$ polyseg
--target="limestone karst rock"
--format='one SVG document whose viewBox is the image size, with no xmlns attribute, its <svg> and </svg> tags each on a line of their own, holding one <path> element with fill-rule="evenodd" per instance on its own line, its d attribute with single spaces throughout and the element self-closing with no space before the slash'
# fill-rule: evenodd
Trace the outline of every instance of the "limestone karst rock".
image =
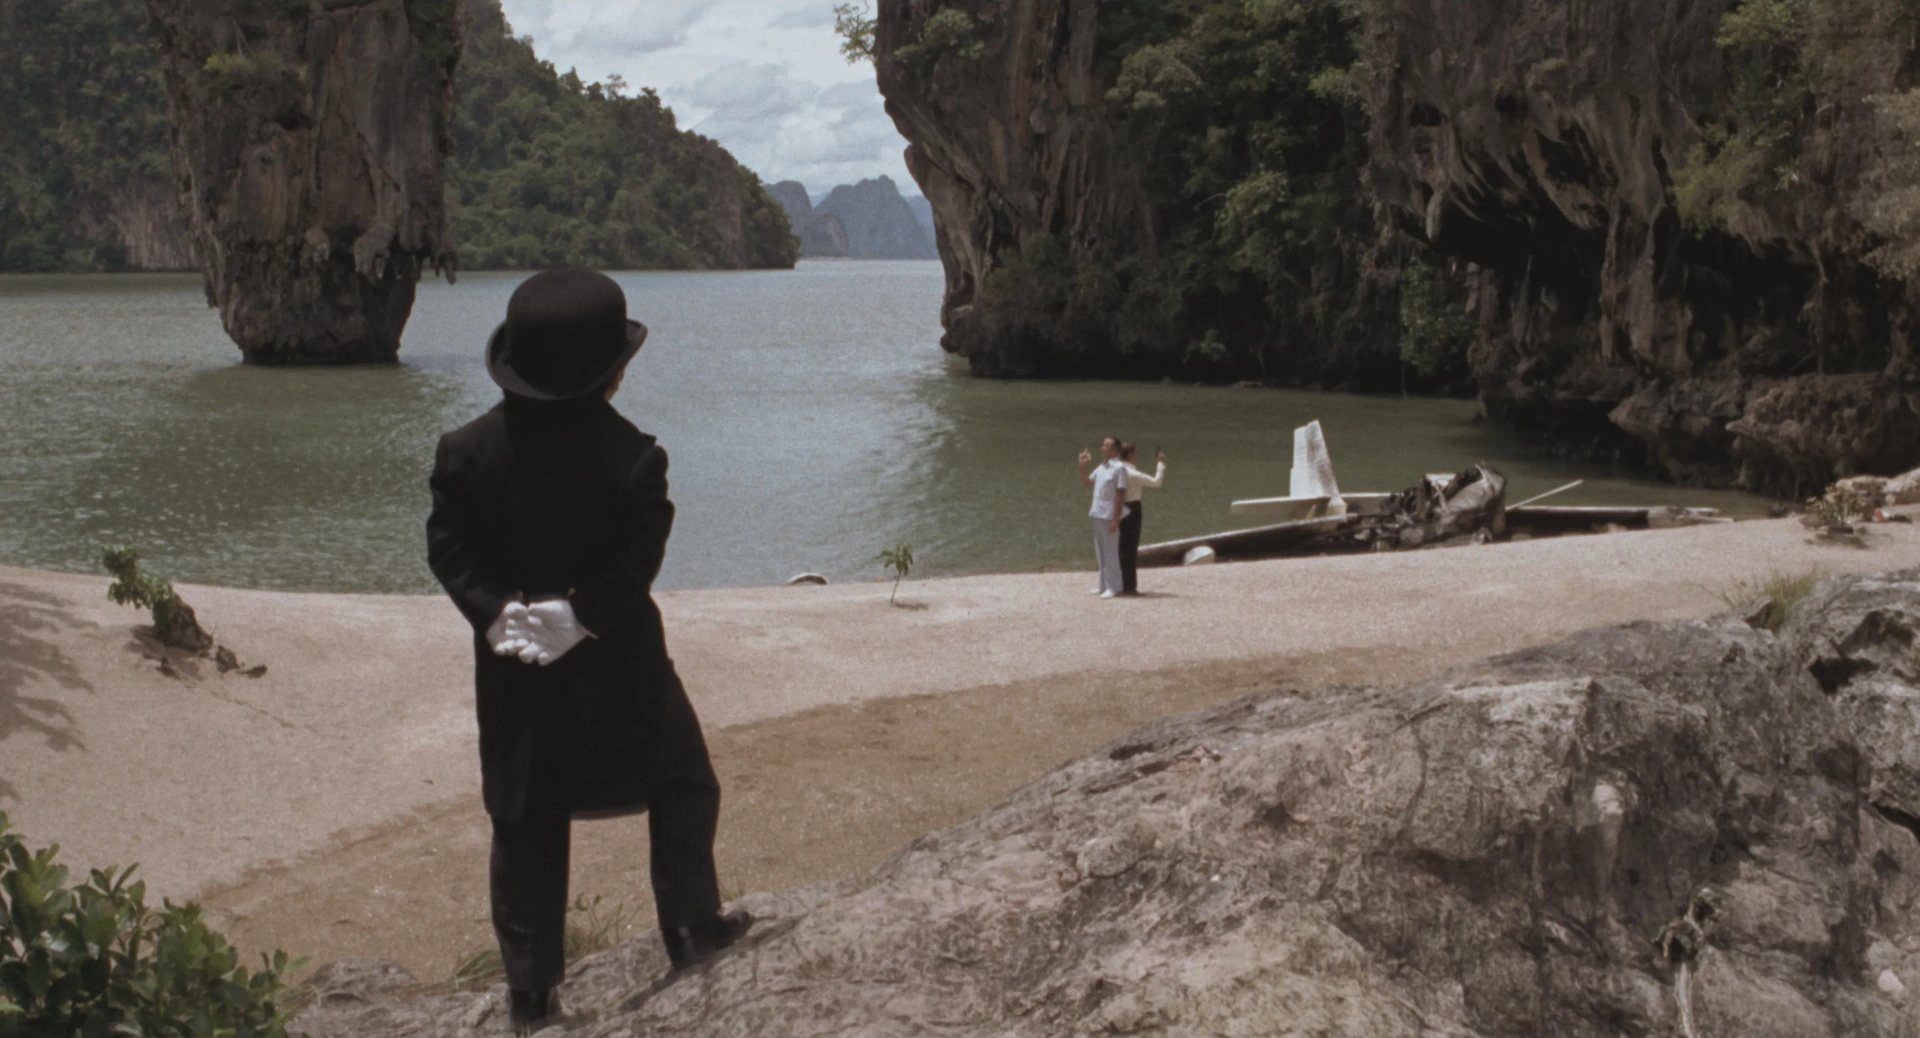
<svg viewBox="0 0 1920 1038">
<path fill-rule="evenodd" d="M 1821 589 L 1776 636 L 1733 620 L 1632 625 L 1580 633 L 1559 644 L 1469 665 L 1407 687 L 1276 690 L 1146 727 L 1055 771 L 966 823 L 920 838 L 861 879 L 745 900 L 762 918 L 744 946 L 687 975 L 669 978 L 653 935 L 574 965 L 562 993 L 570 1015 L 551 1035 L 847 1036 L 1294 1035 L 1328 1038 L 1607 1038 L 1677 1034 L 1683 995 L 1701 1036 L 1874 1038 L 1910 1034 L 1918 1008 L 1906 993 L 1920 973 L 1920 841 L 1907 804 L 1914 752 L 1899 722 L 1872 729 L 1825 686 L 1837 672 L 1892 704 L 1917 697 L 1912 621 L 1920 615 L 1920 570 Z M 499 991 L 421 997 L 396 990 L 390 970 L 361 965 L 328 970 L 300 1027 L 318 1037 L 392 1038 L 502 1033 Z M 1706 917 L 1698 932 L 1675 920 L 1691 908 Z"/>
<path fill-rule="evenodd" d="M 1675 478 L 1808 493 L 1855 471 L 1896 472 L 1920 462 L 1920 395 L 1909 380 L 1916 314 L 1901 284 L 1870 267 L 1854 199 L 1888 138 L 1870 99 L 1909 87 L 1920 49 L 1911 33 L 1866 31 L 1827 58 L 1826 79 L 1854 78 L 1825 97 L 1816 128 L 1772 177 L 1798 185 L 1791 191 L 1745 190 L 1722 226 L 1688 226 L 1676 184 L 1710 134 L 1742 123 L 1722 41 L 1732 3 L 1617 0 L 1577 7 L 1523 0 L 1421 0 L 1396 5 L 1379 26 L 1385 40 L 1373 89 L 1373 185 L 1391 219 L 1410 234 L 1473 265 L 1469 277 L 1483 332 L 1471 365 L 1490 414 L 1572 439 L 1617 440 L 1623 430 Z M 1898 4 L 1806 4 L 1805 19 L 1839 18 L 1856 30 L 1898 16 Z"/>
<path fill-rule="evenodd" d="M 1231 215 L 1227 202 L 1174 217 L 1163 180 L 1188 170 L 1198 180 L 1230 167 L 1197 151 L 1172 164 L 1121 103 L 1128 60 L 1156 90 L 1223 91 L 1187 37 L 1167 41 L 1140 26 L 1201 17 L 1180 4 L 1111 5 L 1089 0 L 881 0 L 875 42 L 877 80 L 908 148 L 908 167 L 939 215 L 947 280 L 945 345 L 983 375 L 1204 376 L 1172 340 L 1184 330 L 1203 359 L 1216 329 L 1233 356 L 1259 356 L 1258 371 L 1212 375 L 1362 385 L 1402 365 L 1396 342 L 1411 334 L 1388 281 L 1403 252 L 1446 267 L 1444 304 L 1459 307 L 1476 340 L 1464 362 L 1491 416 L 1545 438 L 1652 463 L 1677 479 L 1793 495 L 1858 472 L 1892 473 L 1920 463 L 1920 379 L 1912 355 L 1920 320 L 1898 266 L 1873 259 L 1889 247 L 1914 253 L 1920 194 L 1920 46 L 1914 5 L 1897 0 L 1808 0 L 1780 24 L 1805 25 L 1820 47 L 1793 59 L 1810 85 L 1803 122 L 1784 122 L 1777 154 L 1754 157 L 1747 184 L 1708 183 L 1712 204 L 1682 205 L 1683 183 L 1733 131 L 1753 130 L 1755 101 L 1725 41 L 1732 1 L 1606 0 L 1573 4 L 1526 0 L 1413 0 L 1409 3 L 1248 5 L 1256 19 L 1304 11 L 1354 11 L 1359 60 L 1317 81 L 1364 95 L 1368 161 L 1332 193 L 1370 216 L 1337 219 L 1313 269 L 1270 294 L 1305 304 L 1264 327 L 1259 300 L 1223 293 L 1215 310 L 1190 306 L 1145 349 L 1121 349 L 1122 321 L 1080 335 L 1049 317 L 1106 277 L 1127 283 L 1112 298 L 1133 299 L 1154 280 L 1126 269 L 1126 259 L 1179 249 L 1237 271 L 1234 258 L 1189 243 L 1212 240 Z M 965 14 L 971 55 L 927 59 L 924 32 L 943 11 Z M 992 278 L 1016 259 L 1073 287 L 1017 292 L 1032 276 Z M 1323 332 L 1314 314 L 1339 314 Z"/>
<path fill-rule="evenodd" d="M 164 67 L 173 160 L 211 302 L 249 363 L 323 364 L 394 361 L 422 271 L 429 268 L 451 272 L 453 256 L 446 237 L 443 180 L 459 34 L 455 0 L 146 0 Z"/>
<path fill-rule="evenodd" d="M 892 60 L 897 50 L 914 44 L 928 12 L 912 0 L 879 0 L 875 43 L 877 79 L 895 125 L 909 143 L 905 160 L 942 230 L 939 251 L 946 270 L 943 346 L 981 375 L 1049 374 L 1077 370 L 1065 344 L 1049 342 L 1032 330 L 1031 314 L 986 292 L 988 278 L 1030 238 L 1066 228 L 1074 246 L 1101 246 L 1121 254 L 1153 247 L 1152 215 L 1138 184 L 1139 166 L 1127 147 L 1124 129 L 1102 101 L 1109 86 L 1097 64 L 1097 0 L 1044 0 L 1033 4 L 994 0 L 967 0 L 947 6 L 966 11 L 983 31 L 984 52 L 976 59 L 928 64 Z M 1103 369 L 1097 358 L 1082 374 Z"/>
</svg>

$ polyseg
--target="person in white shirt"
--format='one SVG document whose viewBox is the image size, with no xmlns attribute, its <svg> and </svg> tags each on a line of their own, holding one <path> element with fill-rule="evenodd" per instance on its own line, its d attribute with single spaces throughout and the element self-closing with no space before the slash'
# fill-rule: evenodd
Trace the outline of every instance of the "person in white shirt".
<svg viewBox="0 0 1920 1038">
<path fill-rule="evenodd" d="M 1126 467 L 1118 460 L 1120 439 L 1109 436 L 1102 441 L 1102 463 L 1090 472 L 1086 469 L 1092 458 L 1091 453 L 1083 448 L 1078 457 L 1078 472 L 1083 485 L 1093 489 L 1090 515 L 1095 541 L 1096 562 L 1099 570 L 1099 585 L 1091 592 L 1105 599 L 1114 598 L 1124 591 L 1119 559 L 1119 528 L 1124 514 L 1127 483 Z"/>
<path fill-rule="evenodd" d="M 1137 558 L 1140 544 L 1143 515 L 1142 497 L 1144 489 L 1158 489 L 1162 487 L 1166 471 L 1166 458 L 1163 450 L 1156 450 L 1156 472 L 1150 477 L 1135 467 L 1138 447 L 1130 442 L 1123 442 L 1120 447 L 1119 459 L 1126 470 L 1126 492 L 1127 511 L 1119 527 L 1120 542 L 1119 549 L 1124 595 L 1137 595 Z"/>
</svg>

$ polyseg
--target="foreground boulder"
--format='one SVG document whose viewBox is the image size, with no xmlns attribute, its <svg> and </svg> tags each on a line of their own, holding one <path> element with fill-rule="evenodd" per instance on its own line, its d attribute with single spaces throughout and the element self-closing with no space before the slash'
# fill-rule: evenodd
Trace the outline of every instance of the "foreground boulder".
<svg viewBox="0 0 1920 1038">
<path fill-rule="evenodd" d="M 452 251 L 446 237 L 443 183 L 459 40 L 455 0 L 146 0 L 164 70 L 174 166 L 210 300 L 248 362 L 266 364 L 333 364 L 394 361 L 423 268 L 451 270 Z"/>
<path fill-rule="evenodd" d="M 685 976 L 669 978 L 652 937 L 580 962 L 562 990 L 570 1015 L 552 1034 L 802 1036 L 1196 1034 L 1390 1038 L 1679 1035 L 1684 1002 L 1695 1034 L 1717 1038 L 1902 1035 L 1917 1022 L 1907 989 L 1920 975 L 1920 934 L 1910 922 L 1920 880 L 1911 751 L 1897 719 L 1863 736 L 1849 699 L 1913 700 L 1920 570 L 1873 580 L 1825 583 L 1776 636 L 1733 620 L 1637 625 L 1581 633 L 1557 645 L 1470 665 L 1408 688 L 1268 692 L 1145 728 L 1032 784 L 972 821 L 918 840 L 859 881 L 746 900 L 763 918 L 744 946 Z M 505 1030 L 499 992 L 419 996 L 378 968 L 349 965 L 324 970 L 301 1026 L 317 1036 L 449 1036 Z"/>
</svg>

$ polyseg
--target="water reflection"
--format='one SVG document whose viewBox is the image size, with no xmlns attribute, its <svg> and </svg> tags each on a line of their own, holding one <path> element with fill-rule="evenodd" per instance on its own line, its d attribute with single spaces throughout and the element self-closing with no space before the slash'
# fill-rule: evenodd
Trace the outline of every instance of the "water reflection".
<svg viewBox="0 0 1920 1038">
<path fill-rule="evenodd" d="M 418 591 L 432 586 L 419 555 L 432 443 L 462 387 L 434 372 L 405 367 L 286 371 L 235 366 L 194 372 L 144 395 L 112 441 L 58 481 L 42 481 L 40 508 L 69 518 L 31 532 L 26 553 L 65 568 L 93 569 L 101 543 L 130 542 L 180 580 L 221 582 L 243 574 L 251 584 L 335 590 Z"/>
</svg>

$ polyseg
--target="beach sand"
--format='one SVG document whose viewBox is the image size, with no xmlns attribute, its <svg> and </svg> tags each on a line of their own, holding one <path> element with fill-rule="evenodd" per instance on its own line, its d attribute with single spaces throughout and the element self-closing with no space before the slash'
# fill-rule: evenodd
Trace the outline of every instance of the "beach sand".
<svg viewBox="0 0 1920 1038">
<path fill-rule="evenodd" d="M 972 815 L 1019 786 L 1145 721 L 1268 688 L 1411 681 L 1452 663 L 1545 643 L 1591 625 L 1712 615 L 1734 583 L 1780 573 L 1880 570 L 1920 565 L 1920 532 L 1902 523 L 1875 527 L 1870 549 L 1811 545 L 1797 522 L 1780 520 L 1418 552 L 1262 562 L 1143 572 L 1143 597 L 1103 602 L 1087 595 L 1090 573 L 1005 575 L 908 582 L 894 608 L 883 583 L 662 593 L 671 650 L 705 724 L 725 793 L 718 855 L 723 885 L 731 895 L 857 875 L 915 837 Z M 156 897 L 196 898 L 243 948 L 282 947 L 317 963 L 347 955 L 396 959 L 424 980 L 444 980 L 460 956 L 490 944 L 485 888 L 487 821 L 480 804 L 470 694 L 470 632 L 448 602 L 435 597 L 312 595 L 182 587 L 205 625 L 265 677 L 219 676 L 203 663 L 182 677 L 164 676 L 134 633 L 144 616 L 105 601 L 105 579 L 0 568 L 0 807 L 33 845 L 56 841 L 73 869 L 138 862 Z M 577 825 L 572 884 L 636 930 L 651 927 L 644 817 Z"/>
</svg>

